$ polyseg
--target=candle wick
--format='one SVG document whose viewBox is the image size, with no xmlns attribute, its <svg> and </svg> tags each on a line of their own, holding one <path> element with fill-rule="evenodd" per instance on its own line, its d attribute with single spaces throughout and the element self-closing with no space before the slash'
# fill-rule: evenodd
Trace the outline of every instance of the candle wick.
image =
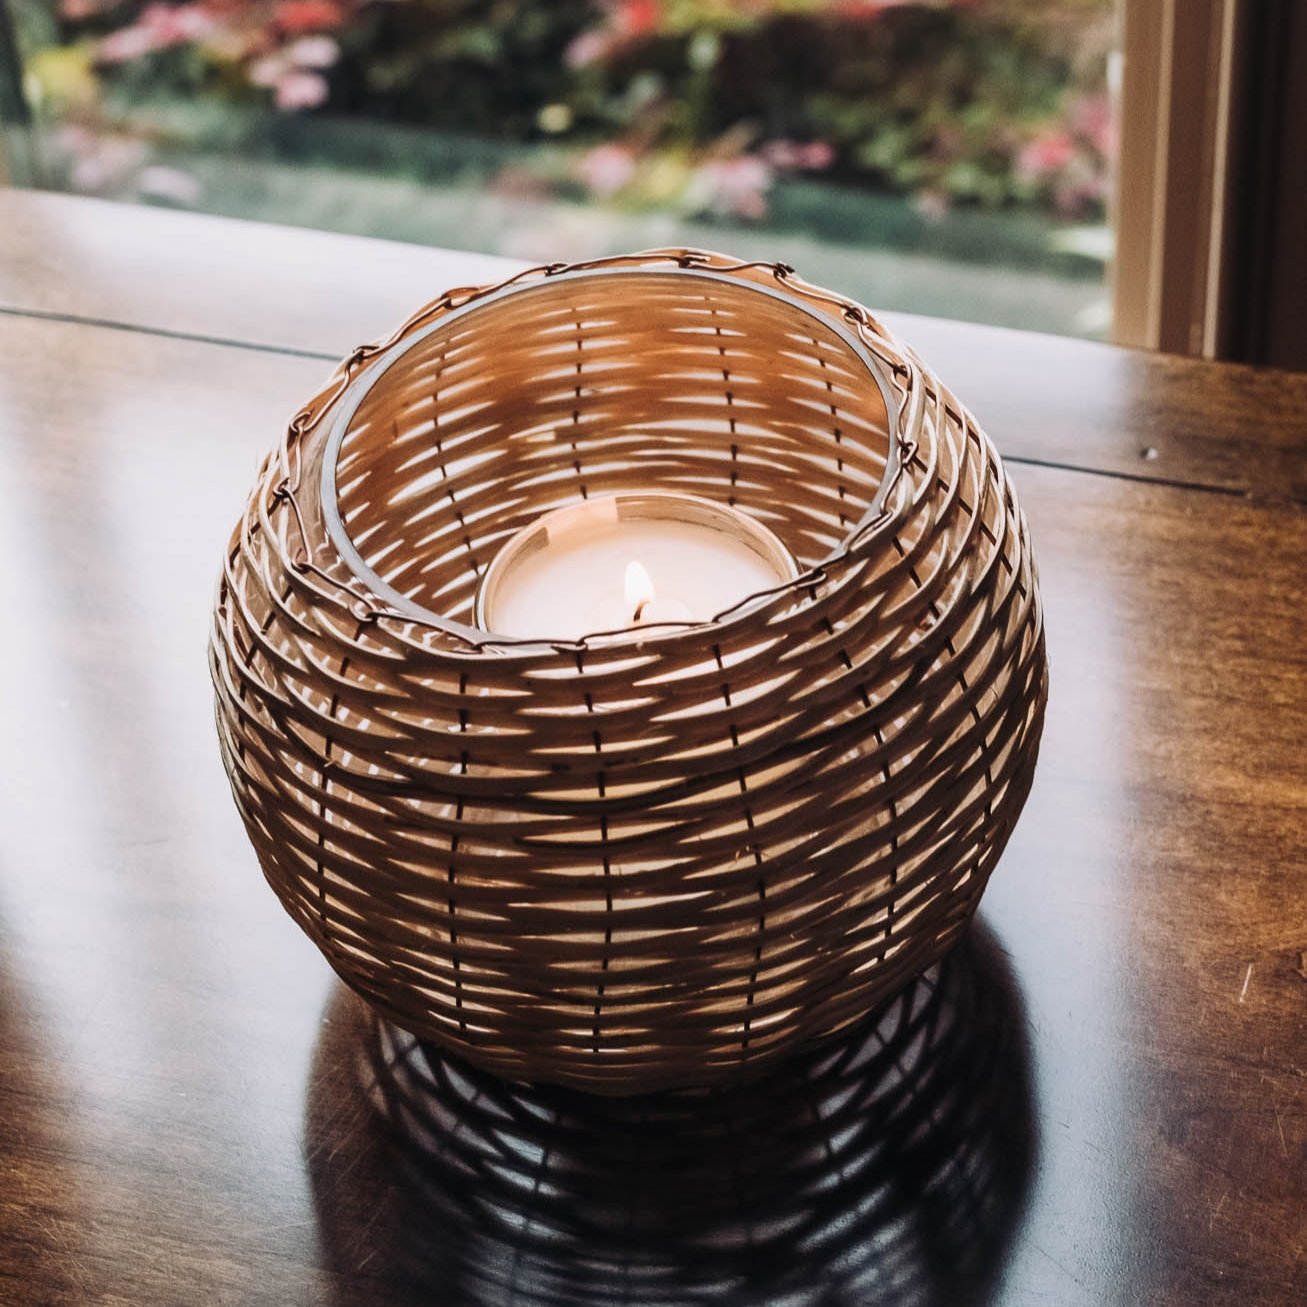
<svg viewBox="0 0 1307 1307">
<path fill-rule="evenodd" d="M 642 619 L 643 612 L 648 603 L 648 599 L 641 599 L 635 608 L 633 621 L 638 624 Z"/>
</svg>

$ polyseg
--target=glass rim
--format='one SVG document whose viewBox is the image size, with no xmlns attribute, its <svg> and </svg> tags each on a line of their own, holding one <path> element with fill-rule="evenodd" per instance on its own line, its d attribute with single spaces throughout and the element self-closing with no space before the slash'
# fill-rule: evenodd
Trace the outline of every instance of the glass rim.
<svg viewBox="0 0 1307 1307">
<path fill-rule="evenodd" d="M 463 640 L 476 648 L 497 644 L 551 648 L 561 642 L 542 637 L 502 637 L 428 609 L 390 585 L 367 563 L 351 537 L 340 510 L 337 479 L 338 462 L 353 419 L 367 396 L 398 361 L 434 334 L 509 297 L 540 293 L 564 281 L 619 275 L 679 276 L 722 283 L 773 298 L 799 310 L 839 338 L 868 370 L 885 410 L 888 441 L 885 464 L 877 491 L 862 517 L 848 528 L 842 543 L 814 566 L 819 567 L 839 557 L 880 513 L 902 462 L 900 426 L 901 409 L 883 364 L 847 324 L 807 302 L 792 290 L 739 277 L 731 271 L 678 263 L 658 264 L 624 263 L 601 266 L 581 266 L 550 273 L 535 280 L 513 281 L 480 294 L 401 338 L 375 360 L 358 380 L 346 387 L 327 436 L 319 482 L 320 505 L 329 540 L 351 573 L 388 607 L 391 616 L 412 620 Z M 676 633 L 702 626 L 704 622 L 675 628 Z M 735 607 L 720 616 L 735 616 Z"/>
</svg>

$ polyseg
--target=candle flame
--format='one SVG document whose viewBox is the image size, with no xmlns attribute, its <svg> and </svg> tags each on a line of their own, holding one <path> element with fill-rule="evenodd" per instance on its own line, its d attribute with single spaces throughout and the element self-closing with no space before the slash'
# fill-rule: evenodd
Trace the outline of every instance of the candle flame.
<svg viewBox="0 0 1307 1307">
<path fill-rule="evenodd" d="M 634 621 L 639 622 L 644 608 L 656 595 L 652 579 L 644 566 L 637 561 L 631 561 L 626 566 L 624 582 L 625 601 L 633 609 Z"/>
</svg>

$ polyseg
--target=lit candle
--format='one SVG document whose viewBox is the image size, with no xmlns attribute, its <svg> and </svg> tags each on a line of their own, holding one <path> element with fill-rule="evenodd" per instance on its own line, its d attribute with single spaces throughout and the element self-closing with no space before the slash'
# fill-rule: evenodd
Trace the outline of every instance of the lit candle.
<svg viewBox="0 0 1307 1307">
<path fill-rule="evenodd" d="M 511 638 L 568 639 L 650 625 L 707 621 L 756 593 L 771 590 L 798 575 L 795 561 L 774 533 L 742 511 L 696 497 L 664 492 L 633 492 L 591 499 L 548 513 L 513 536 L 488 567 L 477 597 L 477 622 L 483 628 Z"/>
<path fill-rule="evenodd" d="M 690 609 L 679 600 L 658 596 L 652 578 L 641 562 L 634 560 L 626 564 L 624 583 L 625 607 L 619 615 L 624 625 L 636 625 L 649 622 L 693 620 Z"/>
</svg>

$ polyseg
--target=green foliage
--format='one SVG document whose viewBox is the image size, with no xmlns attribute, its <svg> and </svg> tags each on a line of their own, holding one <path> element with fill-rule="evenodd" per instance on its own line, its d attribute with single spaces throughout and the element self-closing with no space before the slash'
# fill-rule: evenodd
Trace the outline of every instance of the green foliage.
<svg viewBox="0 0 1307 1307">
<path fill-rule="evenodd" d="M 879 5 L 870 0 L 215 0 L 64 0 L 67 17 L 54 33 L 47 22 L 29 59 L 30 79 L 47 113 L 88 115 L 96 98 L 121 127 L 139 106 L 163 98 L 274 105 L 290 114 L 314 111 L 434 128 L 505 143 L 556 143 L 531 184 L 584 190 L 622 204 L 662 204 L 674 192 L 681 207 L 759 217 L 775 174 L 818 171 L 846 185 L 916 195 L 927 212 L 954 202 L 988 209 L 1026 202 L 1084 218 L 1102 214 L 1110 165 L 1111 135 L 1103 88 L 1113 0 L 941 0 Z"/>
<path fill-rule="evenodd" d="M 368 112 L 403 121 L 481 134 L 491 138 L 523 139 L 539 133 L 540 112 L 551 104 L 569 104 L 569 71 L 563 63 L 567 45 L 597 16 L 593 0 L 551 0 L 547 3 L 523 3 L 519 0 L 406 0 L 367 7 L 348 45 L 333 84 L 333 106 L 348 112 Z"/>
<path fill-rule="evenodd" d="M 822 89 L 808 99 L 805 108 L 809 130 L 838 144 L 838 171 L 893 190 L 941 192 L 953 198 L 992 206 L 1023 197 L 1025 188 L 1012 165 L 1024 131 L 1056 114 L 1069 77 L 1066 66 L 1011 31 L 964 12 L 904 10 L 851 33 L 828 30 L 822 36 L 840 45 L 839 55 L 827 44 L 830 72 Z"/>
</svg>

